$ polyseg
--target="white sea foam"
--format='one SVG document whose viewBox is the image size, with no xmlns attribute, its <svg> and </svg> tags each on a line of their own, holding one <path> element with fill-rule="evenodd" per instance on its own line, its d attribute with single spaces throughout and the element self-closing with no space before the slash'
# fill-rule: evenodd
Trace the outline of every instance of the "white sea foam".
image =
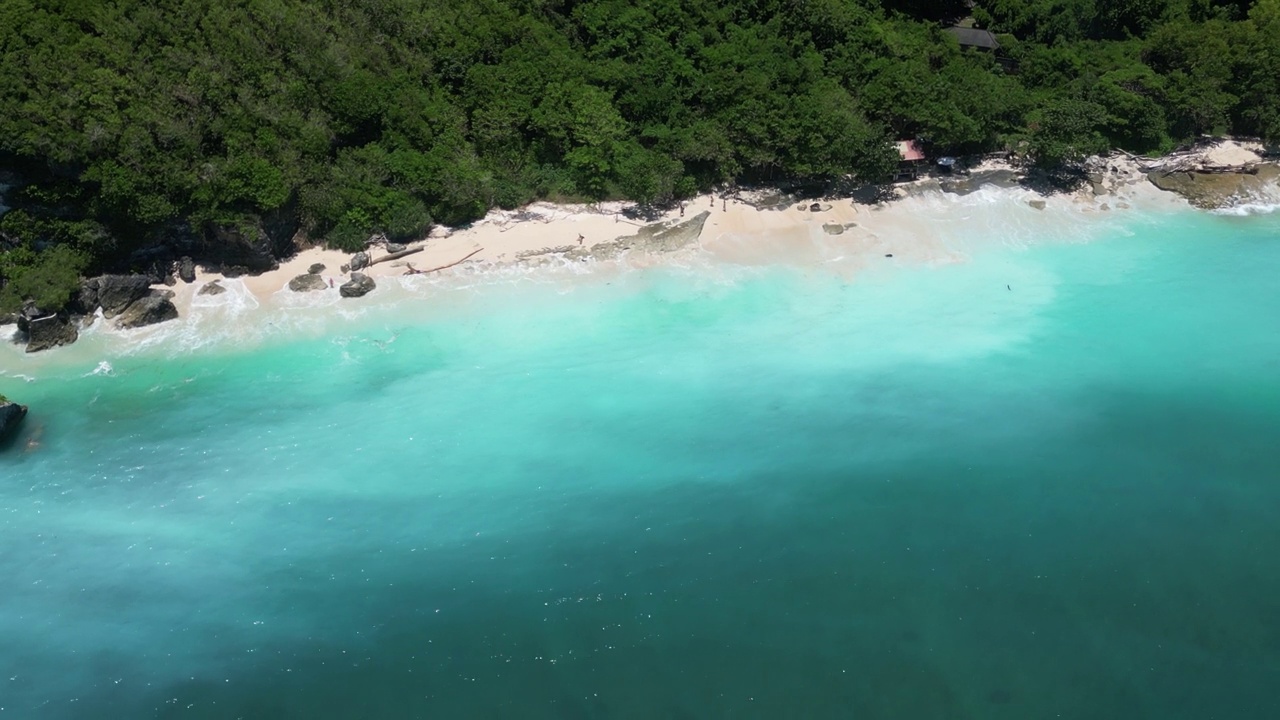
<svg viewBox="0 0 1280 720">
<path fill-rule="evenodd" d="M 1280 209 L 1280 202 L 1248 202 L 1229 207 L 1221 208 L 1210 211 L 1214 214 L 1228 216 L 1239 216 L 1264 215 L 1273 213 Z"/>
<path fill-rule="evenodd" d="M 83 376 L 84 377 L 97 376 L 110 376 L 114 375 L 114 369 L 111 363 L 106 360 L 99 362 L 96 368 Z"/>
</svg>

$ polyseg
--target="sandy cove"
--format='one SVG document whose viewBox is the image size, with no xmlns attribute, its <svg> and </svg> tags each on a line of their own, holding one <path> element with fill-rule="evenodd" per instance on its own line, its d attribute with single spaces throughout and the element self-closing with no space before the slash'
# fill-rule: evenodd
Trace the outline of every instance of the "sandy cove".
<svg viewBox="0 0 1280 720">
<path fill-rule="evenodd" d="M 910 263 L 953 260 L 955 254 L 911 200 L 927 197 L 958 197 L 994 183 L 1029 207 L 1028 222 L 1036 222 L 1033 211 L 1066 210 L 1084 216 L 1123 211 L 1133 207 L 1188 207 L 1180 196 L 1158 190 L 1146 177 L 1151 160 L 1119 154 L 1090 161 L 1091 181 L 1077 192 L 1040 196 L 1013 183 L 1017 170 L 999 159 L 988 160 L 960 176 L 923 179 L 894 187 L 895 200 L 870 204 L 850 198 L 805 200 L 768 190 L 699 196 L 655 217 L 640 219 L 627 215 L 628 204 L 559 205 L 539 202 L 513 211 L 496 210 L 467 227 L 454 230 L 438 228 L 430 237 L 407 245 L 422 251 L 401 259 L 378 263 L 361 271 L 376 281 L 406 275 L 410 267 L 422 271 L 460 263 L 439 273 L 474 272 L 488 267 L 538 263 L 558 258 L 573 261 L 615 258 L 624 253 L 632 264 L 651 264 L 672 250 L 631 241 L 631 237 L 707 215 L 701 231 L 684 243 L 723 261 L 745 266 L 785 263 L 806 265 L 840 258 L 844 272 L 852 272 L 890 256 Z M 333 286 L 313 293 L 336 293 L 349 276 L 341 271 L 352 255 L 339 251 L 314 248 L 302 251 L 272 271 L 240 279 L 260 303 L 287 289 L 288 282 L 318 263 L 326 267 L 321 276 Z M 1252 149 L 1227 140 L 1190 157 L 1203 164 L 1253 164 L 1261 159 Z M 222 276 L 200 270 L 194 283 L 175 286 L 175 302 L 183 315 L 201 286 Z M 387 254 L 380 244 L 368 250 L 375 260 Z"/>
</svg>

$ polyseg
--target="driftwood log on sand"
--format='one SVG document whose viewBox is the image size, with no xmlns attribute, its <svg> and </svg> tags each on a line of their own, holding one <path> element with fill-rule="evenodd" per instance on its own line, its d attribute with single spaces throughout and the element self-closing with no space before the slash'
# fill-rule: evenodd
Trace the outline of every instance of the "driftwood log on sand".
<svg viewBox="0 0 1280 720">
<path fill-rule="evenodd" d="M 404 275 L 410 275 L 425 274 L 453 267 L 462 263 L 484 250 L 484 248 L 478 248 L 457 261 L 438 267 L 422 270 L 414 268 L 410 265 Z"/>
<path fill-rule="evenodd" d="M 409 249 L 385 255 L 370 262 L 369 265 L 374 265 L 380 263 L 394 260 L 421 252 L 425 249 L 425 246 L 420 246 L 418 247 Z"/>
</svg>

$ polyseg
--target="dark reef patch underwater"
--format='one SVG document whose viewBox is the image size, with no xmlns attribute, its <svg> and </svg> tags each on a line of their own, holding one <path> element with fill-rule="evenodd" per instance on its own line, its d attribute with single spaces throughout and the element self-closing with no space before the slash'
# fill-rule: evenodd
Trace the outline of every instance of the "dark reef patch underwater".
<svg viewBox="0 0 1280 720">
<path fill-rule="evenodd" d="M 1280 332 L 1280 219 L 1186 213 L 1131 218 L 1126 231 L 1091 243 L 984 249 L 963 264 L 879 270 L 849 282 L 814 271 L 780 267 L 720 278 L 702 270 L 652 269 L 572 283 L 496 283 L 423 320 L 413 299 L 313 332 L 240 349 L 233 342 L 192 352 L 157 343 L 131 354 L 50 364 L 26 384 L 7 368 L 0 391 L 33 407 L 25 433 L 42 432 L 38 450 L 0 455 L 0 718 L 982 718 L 1262 718 L 1280 716 Z"/>
</svg>

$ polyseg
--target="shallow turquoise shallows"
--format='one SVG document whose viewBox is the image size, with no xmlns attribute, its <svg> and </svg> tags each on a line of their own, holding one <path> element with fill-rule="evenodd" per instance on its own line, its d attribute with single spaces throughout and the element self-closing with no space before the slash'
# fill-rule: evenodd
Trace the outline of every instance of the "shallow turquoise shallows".
<svg viewBox="0 0 1280 720">
<path fill-rule="evenodd" d="M 38 363 L 8 353 L 0 391 L 33 406 L 26 429 L 0 460 L 0 718 L 485 718 L 1232 719 L 1280 717 L 1280 217 L 1134 212 L 1088 243 L 982 244 L 964 262 L 932 266 L 885 263 L 850 278 L 809 266 L 716 272 L 705 267 L 613 271 L 541 281 L 495 280 L 360 305 L 361 312 L 242 343 L 224 340 L 193 351 L 175 336 L 127 353 L 95 349 L 93 336 Z"/>
</svg>

